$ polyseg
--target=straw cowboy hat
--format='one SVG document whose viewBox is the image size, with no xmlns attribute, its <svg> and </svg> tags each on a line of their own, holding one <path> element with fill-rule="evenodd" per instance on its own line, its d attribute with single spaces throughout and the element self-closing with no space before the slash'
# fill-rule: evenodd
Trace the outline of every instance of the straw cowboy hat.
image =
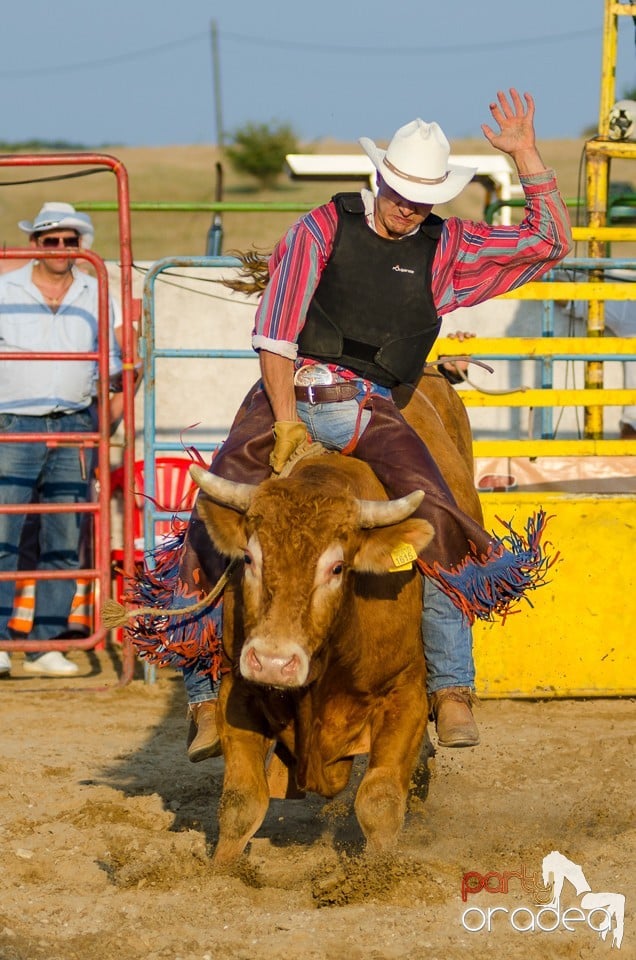
<svg viewBox="0 0 636 960">
<path fill-rule="evenodd" d="M 94 230 L 92 222 L 88 214 L 77 212 L 71 204 L 60 202 L 45 202 L 32 222 L 24 220 L 18 223 L 18 228 L 30 235 L 53 230 L 70 229 L 75 230 L 82 239 L 82 246 L 90 249 L 94 236 Z"/>
<path fill-rule="evenodd" d="M 440 126 L 436 122 L 428 123 L 419 118 L 397 129 L 386 150 L 379 149 L 370 138 L 360 138 L 359 142 L 388 186 L 401 196 L 415 203 L 432 204 L 447 202 L 458 195 L 474 176 L 476 169 L 449 163 L 450 145 Z"/>
</svg>

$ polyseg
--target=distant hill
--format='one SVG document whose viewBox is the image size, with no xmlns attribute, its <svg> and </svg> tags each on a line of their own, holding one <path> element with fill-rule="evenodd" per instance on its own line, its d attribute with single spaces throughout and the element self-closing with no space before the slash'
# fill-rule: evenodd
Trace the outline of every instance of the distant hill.
<svg viewBox="0 0 636 960">
<path fill-rule="evenodd" d="M 71 152 L 86 151 L 90 148 L 85 144 L 75 143 L 63 140 L 48 140 L 30 139 L 32 140 L 18 141 L 13 142 L 0 140 L 0 152 L 7 153 L 46 152 Z"/>
</svg>

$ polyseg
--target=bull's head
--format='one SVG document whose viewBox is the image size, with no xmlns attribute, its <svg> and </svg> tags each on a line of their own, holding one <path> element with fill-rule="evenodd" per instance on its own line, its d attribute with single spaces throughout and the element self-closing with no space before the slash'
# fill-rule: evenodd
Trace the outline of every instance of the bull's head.
<svg viewBox="0 0 636 960">
<path fill-rule="evenodd" d="M 193 464 L 189 472 L 204 494 L 198 501 L 198 511 L 216 548 L 231 558 L 244 558 L 243 593 L 243 618 L 245 638 L 240 657 L 240 673 L 250 681 L 283 688 L 302 687 L 315 678 L 311 667 L 325 639 L 335 631 L 347 592 L 353 589 L 349 573 L 385 574 L 395 566 L 395 552 L 409 543 L 418 555 L 434 537 L 429 522 L 411 516 L 425 496 L 421 490 L 397 500 L 360 500 L 348 491 L 344 478 L 333 468 L 320 464 L 302 471 L 302 477 L 268 481 L 258 486 L 235 483 L 214 475 Z"/>
</svg>

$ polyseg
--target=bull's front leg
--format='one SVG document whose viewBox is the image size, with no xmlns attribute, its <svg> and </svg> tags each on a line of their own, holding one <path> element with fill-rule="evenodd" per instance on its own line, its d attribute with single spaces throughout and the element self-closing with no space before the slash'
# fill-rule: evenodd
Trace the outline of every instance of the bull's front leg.
<svg viewBox="0 0 636 960">
<path fill-rule="evenodd" d="M 384 700 L 371 724 L 371 745 L 367 770 L 356 795 L 355 808 L 356 815 L 367 841 L 367 851 L 372 854 L 388 852 L 395 847 L 404 819 L 410 782 L 417 762 L 426 727 L 426 699 L 423 682 L 414 682 L 393 690 Z"/>
<path fill-rule="evenodd" d="M 266 737 L 260 720 L 252 714 L 247 705 L 228 677 L 222 686 L 217 713 L 219 729 L 225 762 L 223 788 L 218 810 L 219 836 L 212 863 L 218 868 L 225 868 L 234 864 L 243 852 L 247 844 L 262 824 L 269 805 L 269 791 L 266 774 L 265 761 L 271 741 Z"/>
<path fill-rule="evenodd" d="M 223 868 L 234 864 L 243 852 L 247 844 L 261 826 L 269 805 L 269 794 L 265 771 L 265 758 L 267 743 L 263 737 L 233 738 L 231 743 L 224 744 L 226 764 L 222 795 L 220 800 L 218 816 L 219 824 L 219 838 L 212 861 L 216 867 Z"/>
</svg>

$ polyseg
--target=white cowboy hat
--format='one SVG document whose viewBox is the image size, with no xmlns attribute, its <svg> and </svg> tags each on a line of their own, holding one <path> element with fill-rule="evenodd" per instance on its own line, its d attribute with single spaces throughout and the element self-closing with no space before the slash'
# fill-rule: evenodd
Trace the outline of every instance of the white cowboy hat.
<svg viewBox="0 0 636 960">
<path fill-rule="evenodd" d="M 94 230 L 92 222 L 88 214 L 77 212 L 71 204 L 60 202 L 45 202 L 32 222 L 24 220 L 18 223 L 18 228 L 30 235 L 37 233 L 59 229 L 73 229 L 82 237 L 84 248 L 90 248 L 94 237 Z"/>
<path fill-rule="evenodd" d="M 404 198 L 417 203 L 431 204 L 447 202 L 459 194 L 474 176 L 476 169 L 448 163 L 450 152 L 450 144 L 437 122 L 428 123 L 418 118 L 397 129 L 386 150 L 379 149 L 370 138 L 360 138 L 359 142 L 388 186 Z"/>
</svg>

